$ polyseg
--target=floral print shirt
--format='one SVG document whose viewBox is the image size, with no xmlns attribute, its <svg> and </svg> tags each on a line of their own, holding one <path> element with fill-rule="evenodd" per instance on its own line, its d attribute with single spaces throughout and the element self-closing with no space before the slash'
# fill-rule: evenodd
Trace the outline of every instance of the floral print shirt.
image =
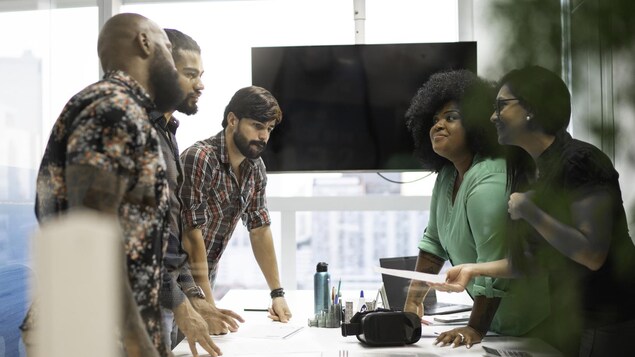
<svg viewBox="0 0 635 357">
<path fill-rule="evenodd" d="M 38 174 L 36 190 L 36 215 L 41 222 L 59 215 L 78 204 L 69 201 L 69 191 L 79 186 L 88 188 L 80 205 L 98 209 L 104 202 L 118 208 L 118 217 L 123 233 L 123 240 L 131 289 L 151 339 L 162 355 L 167 355 L 161 336 L 161 322 L 159 304 L 159 295 L 161 279 L 161 261 L 165 247 L 169 207 L 168 198 L 169 191 L 165 164 L 157 134 L 149 120 L 148 113 L 155 108 L 153 101 L 141 85 L 123 71 L 113 71 L 105 74 L 104 79 L 87 87 L 70 99 L 53 127 Z M 92 177 L 70 173 L 72 169 L 85 173 L 95 173 Z"/>
</svg>

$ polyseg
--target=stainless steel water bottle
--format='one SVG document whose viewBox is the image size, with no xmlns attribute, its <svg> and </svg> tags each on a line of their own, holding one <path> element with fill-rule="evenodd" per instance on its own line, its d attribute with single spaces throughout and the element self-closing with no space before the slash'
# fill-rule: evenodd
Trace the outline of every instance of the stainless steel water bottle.
<svg viewBox="0 0 635 357">
<path fill-rule="evenodd" d="M 319 262 L 316 268 L 316 272 L 314 276 L 314 313 L 316 314 L 320 312 L 329 308 L 329 296 L 330 276 L 328 272 L 328 264 L 324 262 Z"/>
</svg>

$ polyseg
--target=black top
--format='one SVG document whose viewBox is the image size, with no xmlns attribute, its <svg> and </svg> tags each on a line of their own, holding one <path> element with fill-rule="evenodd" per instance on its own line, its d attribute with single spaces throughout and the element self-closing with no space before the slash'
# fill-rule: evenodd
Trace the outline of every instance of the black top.
<svg viewBox="0 0 635 357">
<path fill-rule="evenodd" d="M 535 192 L 534 201 L 541 209 L 564 224 L 573 225 L 571 205 L 588 195 L 600 191 L 608 191 L 613 198 L 611 217 L 613 217 L 609 252 L 605 262 L 599 270 L 593 271 L 560 254 L 540 236 L 530 238 L 533 254 L 540 259 L 543 266 L 547 266 L 557 280 L 553 284 L 563 284 L 577 290 L 568 296 L 574 296 L 579 300 L 571 303 L 582 309 L 584 327 L 596 327 L 635 318 L 635 247 L 629 235 L 618 179 L 619 175 L 606 155 L 596 147 L 588 143 L 573 139 L 566 131 L 556 135 L 555 141 L 541 154 L 537 161 L 539 176 L 532 188 Z"/>
</svg>

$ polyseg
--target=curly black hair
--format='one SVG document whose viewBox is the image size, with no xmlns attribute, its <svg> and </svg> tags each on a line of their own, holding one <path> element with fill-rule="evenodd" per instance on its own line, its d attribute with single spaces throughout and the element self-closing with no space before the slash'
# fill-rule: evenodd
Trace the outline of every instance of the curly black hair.
<svg viewBox="0 0 635 357">
<path fill-rule="evenodd" d="M 477 77 L 474 73 L 467 70 L 455 70 L 435 73 L 423 85 L 412 99 L 411 104 L 405 115 L 406 125 L 413 137 L 415 146 L 414 155 L 421 161 L 423 169 L 437 172 L 450 161 L 434 152 L 429 133 L 432 126 L 435 113 L 451 100 L 458 103 L 462 118 L 461 122 L 466 131 L 467 145 L 472 154 L 478 154 L 485 157 L 502 157 L 502 148 L 498 145 L 495 127 L 488 121 L 493 111 L 491 103 L 495 100 L 494 84 Z"/>
</svg>

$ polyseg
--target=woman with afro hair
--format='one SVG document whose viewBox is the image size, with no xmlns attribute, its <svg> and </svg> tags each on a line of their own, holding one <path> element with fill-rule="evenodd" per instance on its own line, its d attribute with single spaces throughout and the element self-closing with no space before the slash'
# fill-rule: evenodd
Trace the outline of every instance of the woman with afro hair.
<svg viewBox="0 0 635 357">
<path fill-rule="evenodd" d="M 494 86 L 466 70 L 435 73 L 416 93 L 406 114 L 406 124 L 414 139 L 416 155 L 424 168 L 438 173 L 431 197 L 429 223 L 420 241 L 416 271 L 437 274 L 448 259 L 453 265 L 496 261 L 504 258 L 507 250 L 505 232 L 509 192 L 506 186 L 507 171 L 503 148 L 497 144 L 496 133 L 489 120 L 494 95 Z M 468 348 L 482 340 L 488 331 L 515 336 L 527 335 L 545 320 L 549 312 L 540 309 L 542 296 L 546 296 L 547 281 L 545 276 L 538 274 L 526 279 L 499 279 L 488 277 L 478 277 L 469 283 L 466 289 L 475 301 L 468 324 L 440 334 L 435 343 L 457 346 L 465 344 Z M 403 310 L 423 315 L 423 300 L 429 288 L 424 282 L 412 280 Z"/>
</svg>

